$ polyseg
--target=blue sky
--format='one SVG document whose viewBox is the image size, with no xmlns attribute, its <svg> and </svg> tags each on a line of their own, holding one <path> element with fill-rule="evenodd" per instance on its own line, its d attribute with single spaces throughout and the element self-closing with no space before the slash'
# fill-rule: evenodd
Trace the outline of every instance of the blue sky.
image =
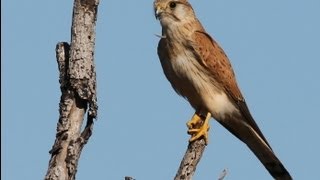
<svg viewBox="0 0 320 180">
<path fill-rule="evenodd" d="M 83 151 L 79 164 L 77 176 L 77 180 L 98 179 L 122 180 L 124 176 L 131 176 L 139 180 L 164 180 L 173 178 L 186 149 L 188 137 L 185 123 L 195 112 L 185 100 L 177 96 L 164 76 L 156 52 L 158 38 L 154 35 L 161 32 L 160 23 L 154 18 L 152 0 L 128 1 L 100 1 L 96 31 L 96 44 L 95 59 L 98 83 L 99 118 L 95 124 L 93 135 Z M 253 116 L 276 153 L 295 179 L 320 179 L 319 169 L 320 155 L 320 120 L 319 116 L 320 106 L 320 52 L 320 0 L 247 1 L 224 1 L 192 0 L 196 14 L 209 34 L 218 41 L 228 55 L 236 73 L 238 82 Z M 47 169 L 50 150 L 55 138 L 56 125 L 58 118 L 58 105 L 60 97 L 57 66 L 55 56 L 55 44 L 60 41 L 70 41 L 71 18 L 73 2 L 60 0 L 52 1 L 30 1 L 6 0 L 2 2 L 1 26 L 1 98 L 1 179 L 8 180 L 33 179 L 43 179 Z M 212 119 L 208 146 L 197 169 L 194 180 L 217 179 L 223 169 L 228 169 L 227 179 L 253 179 L 268 180 L 272 178 L 247 147 Z"/>
</svg>

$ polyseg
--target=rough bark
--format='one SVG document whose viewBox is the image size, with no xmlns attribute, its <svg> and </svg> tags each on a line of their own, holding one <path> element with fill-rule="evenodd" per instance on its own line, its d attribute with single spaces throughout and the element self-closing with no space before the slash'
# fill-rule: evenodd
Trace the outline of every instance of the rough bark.
<svg viewBox="0 0 320 180">
<path fill-rule="evenodd" d="M 47 173 L 45 177 L 46 180 L 74 180 L 76 175 L 78 162 L 83 148 L 92 134 L 93 122 L 97 115 L 96 79 L 96 75 L 94 61 L 95 29 L 97 14 L 98 0 L 75 0 L 74 5 L 71 32 L 71 46 L 67 43 L 58 43 L 56 47 L 56 57 L 60 74 L 59 78 L 61 93 L 62 93 L 59 105 L 59 111 L 60 115 L 57 127 L 56 139 L 50 152 L 51 156 Z M 86 126 L 82 132 L 81 129 L 87 109 L 88 109 Z"/>
<path fill-rule="evenodd" d="M 181 162 L 178 170 L 174 179 L 175 180 L 191 180 L 196 170 L 197 165 L 199 162 L 202 156 L 206 146 L 206 142 L 205 142 L 204 138 L 201 138 L 189 143 L 187 149 L 183 158 Z M 200 128 L 201 125 L 202 127 L 205 118 L 198 124 L 197 124 L 195 128 Z"/>
<path fill-rule="evenodd" d="M 174 180 L 191 180 L 195 172 L 197 165 L 199 162 L 202 156 L 206 146 L 205 140 L 203 139 L 199 139 L 195 141 L 188 144 L 188 147 L 184 156 L 180 164 L 180 166 Z"/>
</svg>

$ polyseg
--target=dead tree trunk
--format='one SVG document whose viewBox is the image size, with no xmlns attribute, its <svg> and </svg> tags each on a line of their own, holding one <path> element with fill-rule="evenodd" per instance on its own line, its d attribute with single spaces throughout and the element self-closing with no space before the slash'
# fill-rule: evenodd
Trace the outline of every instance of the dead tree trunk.
<svg viewBox="0 0 320 180">
<path fill-rule="evenodd" d="M 61 92 L 62 93 L 59 106 L 59 111 L 60 115 L 57 127 L 56 139 L 52 148 L 50 151 L 51 157 L 45 180 L 74 180 L 75 178 L 78 163 L 82 149 L 89 139 L 92 133 L 93 121 L 96 118 L 97 114 L 96 76 L 94 61 L 95 31 L 95 27 L 97 16 L 97 8 L 100 0 L 75 0 L 74 3 L 72 24 L 71 31 L 71 46 L 67 43 L 58 43 L 56 49 L 56 54 L 60 75 L 59 79 Z M 86 126 L 81 133 L 81 129 L 86 112 L 88 112 Z"/>
</svg>

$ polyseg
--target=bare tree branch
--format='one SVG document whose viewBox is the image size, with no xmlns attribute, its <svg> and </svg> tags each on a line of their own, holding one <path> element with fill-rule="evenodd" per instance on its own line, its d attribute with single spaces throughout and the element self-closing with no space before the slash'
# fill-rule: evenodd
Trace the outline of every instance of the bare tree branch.
<svg viewBox="0 0 320 180">
<path fill-rule="evenodd" d="M 195 172 L 197 165 L 199 162 L 205 149 L 206 145 L 205 140 L 203 139 L 199 139 L 195 141 L 190 143 L 189 144 L 187 150 L 180 164 L 180 166 L 174 180 L 191 180 Z"/>
<path fill-rule="evenodd" d="M 175 180 L 191 180 L 196 170 L 197 165 L 199 162 L 202 156 L 206 146 L 206 141 L 203 136 L 202 137 L 192 142 L 189 142 L 188 147 L 184 156 L 180 164 L 180 166 L 174 179 Z M 207 116 L 201 116 L 201 122 L 200 120 L 197 124 L 196 123 L 194 129 L 198 129 L 203 126 Z M 194 135 L 189 133 L 189 134 L 193 136 Z"/>
<path fill-rule="evenodd" d="M 125 180 L 135 180 L 135 179 L 129 176 L 125 176 Z"/>
<path fill-rule="evenodd" d="M 218 180 L 223 180 L 227 174 L 227 169 L 224 169 L 219 176 Z"/>
<path fill-rule="evenodd" d="M 51 156 L 47 173 L 45 177 L 46 180 L 74 180 L 77 170 L 78 163 L 82 149 L 89 139 L 92 133 L 93 123 L 93 119 L 96 118 L 97 114 L 96 77 L 94 61 L 95 29 L 97 14 L 98 0 L 75 0 L 74 4 L 72 25 L 71 44 L 65 43 L 58 43 L 56 49 L 56 56 L 60 74 L 59 78 L 61 93 L 62 93 L 59 106 L 59 111 L 60 115 L 57 127 L 56 139 L 50 152 Z M 83 132 L 81 129 L 86 111 L 88 106 L 87 122 Z"/>
</svg>

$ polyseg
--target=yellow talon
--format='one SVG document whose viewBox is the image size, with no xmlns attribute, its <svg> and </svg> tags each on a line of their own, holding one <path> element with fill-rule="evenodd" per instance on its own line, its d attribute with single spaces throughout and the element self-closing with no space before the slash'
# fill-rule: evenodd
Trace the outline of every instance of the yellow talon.
<svg viewBox="0 0 320 180">
<path fill-rule="evenodd" d="M 190 129 L 194 128 L 196 126 L 200 123 L 201 123 L 202 120 L 200 116 L 196 113 L 195 113 L 190 121 L 187 122 L 187 127 Z"/>
<path fill-rule="evenodd" d="M 202 137 L 204 138 L 206 144 L 208 144 L 208 132 L 210 128 L 209 123 L 209 121 L 211 117 L 211 113 L 209 112 L 208 112 L 204 120 L 196 113 L 194 115 L 191 120 L 187 123 L 188 129 L 189 127 L 188 134 L 192 135 L 189 141 L 190 142 L 192 142 Z"/>
</svg>

